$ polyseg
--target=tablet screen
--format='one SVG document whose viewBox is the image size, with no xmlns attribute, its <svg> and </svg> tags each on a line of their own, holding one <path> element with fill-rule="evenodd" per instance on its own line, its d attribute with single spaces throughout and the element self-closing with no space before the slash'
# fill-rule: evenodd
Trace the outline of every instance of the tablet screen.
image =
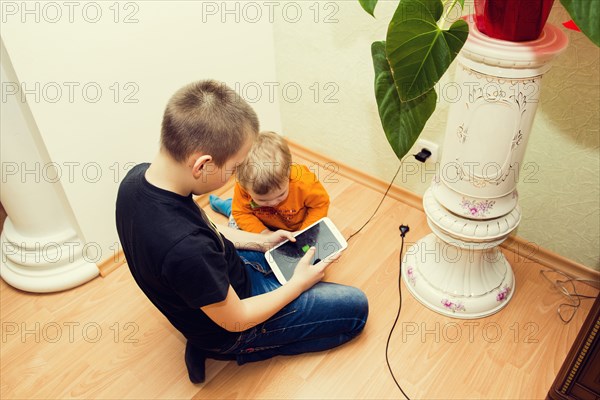
<svg viewBox="0 0 600 400">
<path fill-rule="evenodd" d="M 291 279 L 295 268 L 299 261 L 309 249 L 313 245 L 316 249 L 313 261 L 315 263 L 340 250 L 342 246 L 338 241 L 325 222 L 321 221 L 309 229 L 296 236 L 296 242 L 287 242 L 276 248 L 270 252 L 275 262 L 280 269 L 286 280 Z"/>
</svg>

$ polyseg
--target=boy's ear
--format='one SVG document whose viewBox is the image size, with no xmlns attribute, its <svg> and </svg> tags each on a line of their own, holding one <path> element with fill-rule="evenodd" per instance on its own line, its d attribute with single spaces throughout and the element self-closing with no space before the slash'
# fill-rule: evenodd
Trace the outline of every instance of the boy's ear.
<svg viewBox="0 0 600 400">
<path fill-rule="evenodd" d="M 190 162 L 187 164 L 192 166 L 192 172 L 193 176 L 197 179 L 201 176 L 205 169 L 207 163 L 212 161 L 212 156 L 208 155 L 202 155 L 197 153 L 190 157 Z"/>
</svg>

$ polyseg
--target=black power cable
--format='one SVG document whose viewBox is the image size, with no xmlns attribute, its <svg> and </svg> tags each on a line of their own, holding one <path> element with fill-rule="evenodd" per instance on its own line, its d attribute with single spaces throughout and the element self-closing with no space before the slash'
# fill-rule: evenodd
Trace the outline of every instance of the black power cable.
<svg viewBox="0 0 600 400">
<path fill-rule="evenodd" d="M 401 392 L 407 400 L 410 400 L 409 396 L 406 394 L 400 385 L 393 372 L 393 370 L 390 364 L 388 355 L 389 351 L 389 346 L 392 335 L 395 328 L 399 319 L 400 314 L 402 305 L 401 273 L 402 271 L 402 256 L 404 245 L 404 239 L 406 234 L 409 230 L 409 227 L 406 225 L 402 225 L 399 227 L 401 234 L 401 246 L 399 256 L 399 266 L 398 285 L 399 301 L 398 310 L 394 322 L 387 339 L 386 346 L 385 354 L 386 358 L 386 362 L 390 373 L 396 385 Z"/>
<path fill-rule="evenodd" d="M 406 158 L 405 158 L 401 160 L 397 170 L 389 184 L 380 202 L 373 213 L 372 214 L 366 222 L 355 232 L 349 236 L 346 240 L 348 242 L 356 235 L 370 222 L 377 212 L 381 206 L 387 195 L 397 176 Z"/>
<path fill-rule="evenodd" d="M 349 236 L 346 240 L 347 242 L 361 231 L 372 219 L 376 214 L 385 199 L 395 180 L 397 176 L 400 171 L 403 164 L 410 155 L 422 163 L 424 163 L 430 157 L 432 153 L 427 149 L 422 149 L 419 153 L 415 154 L 411 154 L 406 156 L 401 160 L 397 170 L 394 175 L 387 188 L 380 202 L 373 213 L 365 223 L 355 232 Z"/>
<path fill-rule="evenodd" d="M 398 309 L 395 320 L 388 336 L 385 353 L 386 361 L 389 371 L 397 387 L 407 400 L 410 400 L 400 385 L 394 374 L 390 364 L 388 355 L 389 351 L 389 344 L 394 330 L 398 322 L 401 310 L 402 304 L 401 274 L 402 272 L 402 256 L 404 245 L 404 239 L 409 230 L 408 225 L 400 225 L 401 239 L 401 246 L 399 256 L 399 267 L 398 284 L 399 302 Z M 346 239 L 347 242 L 361 231 L 373 218 L 381 206 L 396 178 L 406 158 L 406 157 L 401 160 L 398 168 L 386 190 L 380 202 L 373 213 L 365 223 L 355 232 Z M 423 164 L 431 155 L 431 152 L 427 149 L 422 149 L 419 153 L 411 155 Z"/>
</svg>

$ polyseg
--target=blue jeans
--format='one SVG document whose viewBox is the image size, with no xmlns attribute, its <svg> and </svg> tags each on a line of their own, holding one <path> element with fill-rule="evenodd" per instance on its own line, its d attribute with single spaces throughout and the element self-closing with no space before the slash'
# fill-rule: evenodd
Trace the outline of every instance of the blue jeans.
<svg viewBox="0 0 600 400">
<path fill-rule="evenodd" d="M 291 355 L 326 350 L 340 345 L 354 338 L 363 330 L 368 314 L 368 302 L 364 293 L 357 288 L 331 283 L 319 282 L 290 303 L 266 321 L 241 333 L 234 342 L 224 347 L 221 353 L 236 356 L 238 364 L 263 360 L 279 355 Z M 244 262 L 251 284 L 252 297 L 277 289 L 281 286 L 270 269 L 262 253 L 250 251 L 237 251 Z"/>
</svg>

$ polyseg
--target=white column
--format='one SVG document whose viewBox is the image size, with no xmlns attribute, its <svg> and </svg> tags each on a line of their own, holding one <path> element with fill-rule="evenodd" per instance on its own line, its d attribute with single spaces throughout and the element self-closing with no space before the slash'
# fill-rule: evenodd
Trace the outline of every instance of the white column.
<svg viewBox="0 0 600 400">
<path fill-rule="evenodd" d="M 510 264 L 497 247 L 519 224 L 521 217 L 516 188 L 528 139 L 539 100 L 542 75 L 549 70 L 551 60 L 564 50 L 568 39 L 559 29 L 548 24 L 538 40 L 516 43 L 489 38 L 478 31 L 471 20 L 469 37 L 457 59 L 456 86 L 461 98 L 450 106 L 442 157 L 438 175 L 424 196 L 423 202 L 428 223 L 433 233 L 420 240 L 406 252 L 403 278 L 410 292 L 428 308 L 445 315 L 460 318 L 480 318 L 494 313 L 504 308 L 515 292 L 514 276 Z"/>
<path fill-rule="evenodd" d="M 1 237 L 1 252 L 0 275 L 9 284 L 21 290 L 33 292 L 51 292 L 65 290 L 82 284 L 97 276 L 99 272 L 96 264 L 88 261 L 86 251 L 91 249 L 82 239 L 73 214 L 64 194 L 58 174 L 48 155 L 30 110 L 20 91 L 20 86 L 3 43 L 1 43 L 1 79 L 2 87 L 0 145 L 1 168 L 0 199 L 7 213 Z"/>
</svg>

